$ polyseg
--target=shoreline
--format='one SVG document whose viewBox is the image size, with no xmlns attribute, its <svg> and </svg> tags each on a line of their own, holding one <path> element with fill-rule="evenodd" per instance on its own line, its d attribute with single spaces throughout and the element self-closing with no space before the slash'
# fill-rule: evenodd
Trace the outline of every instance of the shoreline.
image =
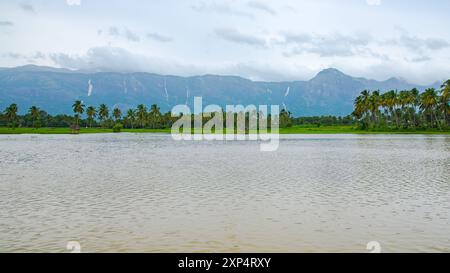
<svg viewBox="0 0 450 273">
<path fill-rule="evenodd" d="M 337 134 L 376 135 L 384 134 L 385 135 L 450 135 L 450 131 L 424 130 L 371 130 L 365 131 L 356 129 L 351 126 L 324 126 L 320 127 L 306 126 L 297 126 L 289 128 L 280 128 L 280 135 L 296 135 L 321 134 L 326 135 Z M 41 128 L 37 129 L 31 128 L 17 128 L 13 129 L 4 127 L 0 127 L 0 135 L 21 135 L 25 134 L 38 135 L 68 135 L 72 134 L 69 128 Z M 123 133 L 150 134 L 163 133 L 170 134 L 172 129 L 124 129 L 120 132 Z M 92 128 L 82 128 L 78 134 L 105 134 L 109 133 L 114 134 L 121 134 L 119 133 L 114 133 L 112 129 Z"/>
</svg>

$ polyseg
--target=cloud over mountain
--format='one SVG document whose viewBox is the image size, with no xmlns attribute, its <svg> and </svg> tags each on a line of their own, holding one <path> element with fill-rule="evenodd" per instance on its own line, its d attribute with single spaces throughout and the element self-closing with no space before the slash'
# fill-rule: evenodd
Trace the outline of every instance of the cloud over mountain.
<svg viewBox="0 0 450 273">
<path fill-rule="evenodd" d="M 340 1 L 244 0 L 201 0 L 181 1 L 175 5 L 173 1 L 148 1 L 134 0 L 120 1 L 107 5 L 101 0 L 71 0 L 45 1 L 22 0 L 18 1 L 0 1 L 0 8 L 5 14 L 0 20 L 0 38 L 3 44 L 0 48 L 1 66 L 16 66 L 31 63 L 48 66 L 69 64 L 75 68 L 89 68 L 101 66 L 127 72 L 135 65 L 136 69 L 151 72 L 186 75 L 192 70 L 201 74 L 224 73 L 265 80 L 307 79 L 324 68 L 336 67 L 352 74 L 381 80 L 390 75 L 402 77 L 418 83 L 428 83 L 443 79 L 450 75 L 450 35 L 447 29 L 450 19 L 446 11 L 450 9 L 450 1 L 436 1 L 432 6 L 418 0 L 406 1 L 347 1 L 344 5 Z M 34 58 L 34 52 L 41 52 L 47 58 Z"/>
</svg>

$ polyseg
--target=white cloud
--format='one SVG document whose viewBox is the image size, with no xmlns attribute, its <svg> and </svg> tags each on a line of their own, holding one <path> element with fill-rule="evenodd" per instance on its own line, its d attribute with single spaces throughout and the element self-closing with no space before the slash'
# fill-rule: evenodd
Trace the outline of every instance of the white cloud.
<svg viewBox="0 0 450 273">
<path fill-rule="evenodd" d="M 323 68 L 334 67 L 350 74 L 381 80 L 393 76 L 401 76 L 412 82 L 419 81 L 433 82 L 450 74 L 450 34 L 447 27 L 450 23 L 448 12 L 450 1 L 437 1 L 432 5 L 425 5 L 419 0 L 397 1 L 389 6 L 389 10 L 380 13 L 380 9 L 389 2 L 381 0 L 357 0 L 342 6 L 342 1 L 246 0 L 200 0 L 180 1 L 179 5 L 173 5 L 174 1 L 145 1 L 139 0 L 113 1 L 114 5 L 105 5 L 105 0 L 89 0 L 90 8 L 74 14 L 72 9 L 86 5 L 82 0 L 50 1 L 18 0 L 14 1 L 0 1 L 0 9 L 5 14 L 0 20 L 0 57 L 0 67 L 23 65 L 32 61 L 39 65 L 56 65 L 77 68 L 103 68 L 118 71 L 144 71 L 176 75 L 209 74 L 229 74 L 264 80 L 301 80 L 308 79 Z M 47 58 L 33 55 L 38 51 L 42 52 Z M 415 19 L 419 10 L 421 15 L 420 20 Z"/>
<path fill-rule="evenodd" d="M 276 11 L 269 6 L 263 3 L 255 1 L 251 1 L 247 3 L 248 7 L 262 11 L 272 15 L 276 15 Z"/>
<path fill-rule="evenodd" d="M 251 34 L 246 34 L 242 33 L 235 29 L 227 28 L 222 28 L 220 29 L 216 29 L 215 32 L 217 36 L 223 39 L 236 43 L 240 44 L 244 44 L 265 47 L 266 43 L 265 39 L 255 36 Z"/>
<path fill-rule="evenodd" d="M 81 0 L 66 0 L 67 5 L 72 6 L 77 5 L 77 6 L 81 5 Z"/>
<path fill-rule="evenodd" d="M 173 41 L 173 38 L 157 33 L 149 33 L 145 36 L 148 38 L 156 41 L 163 42 L 169 42 Z"/>
<path fill-rule="evenodd" d="M 97 31 L 97 33 L 100 37 L 103 33 L 107 33 L 110 36 L 118 38 L 124 38 L 127 40 L 134 42 L 139 42 L 140 40 L 140 36 L 134 32 L 127 28 L 123 28 L 123 30 L 122 30 L 115 26 L 111 26 L 110 28 L 105 31 L 101 30 L 101 29 Z"/>
<path fill-rule="evenodd" d="M 135 53 L 125 49 L 117 47 L 104 46 L 102 47 L 95 47 L 90 49 L 84 54 L 78 54 L 54 53 L 49 55 L 49 57 L 55 65 L 65 68 L 93 71 L 126 72 L 152 72 L 162 74 L 193 75 L 201 72 L 198 68 L 180 63 L 175 60 L 149 56 Z"/>
<path fill-rule="evenodd" d="M 255 17 L 252 14 L 245 12 L 238 8 L 232 5 L 231 6 L 229 2 L 220 2 L 206 1 L 202 1 L 197 4 L 191 6 L 191 9 L 197 12 L 204 13 L 211 13 L 211 12 L 220 14 L 225 15 L 231 16 L 246 17 L 252 19 Z M 237 3 L 233 2 L 231 3 L 235 4 Z"/>
<path fill-rule="evenodd" d="M 86 53 L 79 55 L 75 55 L 63 53 L 55 53 L 48 55 L 53 65 L 64 68 L 89 71 L 125 72 L 148 72 L 166 75 L 193 76 L 205 74 L 235 75 L 254 80 L 276 81 L 283 80 L 298 80 L 298 75 L 306 74 L 311 77 L 315 72 L 303 66 L 285 64 L 281 64 L 276 61 L 267 60 L 246 62 L 224 62 L 206 65 L 189 63 L 184 62 L 171 58 L 163 58 L 134 53 L 123 48 L 104 46 L 89 49 Z M 281 65 L 285 68 L 280 70 Z"/>
<path fill-rule="evenodd" d="M 371 6 L 380 6 L 382 4 L 382 0 L 366 0 L 366 3 Z"/>
</svg>

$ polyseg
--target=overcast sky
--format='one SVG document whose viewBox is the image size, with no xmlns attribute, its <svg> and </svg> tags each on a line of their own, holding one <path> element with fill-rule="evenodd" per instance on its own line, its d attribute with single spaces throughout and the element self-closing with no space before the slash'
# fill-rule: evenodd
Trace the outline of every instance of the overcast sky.
<svg viewBox="0 0 450 273">
<path fill-rule="evenodd" d="M 309 79 L 322 69 L 333 67 L 351 75 L 383 80 L 392 77 L 402 77 L 413 83 L 430 83 L 450 77 L 450 0 L 279 0 L 275 1 L 245 0 L 234 1 L 176 0 L 1 0 L 0 5 L 0 66 L 7 67 L 29 64 L 45 65 L 75 69 L 96 69 L 126 72 L 142 71 L 183 76 L 205 74 L 237 75 L 255 80 L 277 81 Z"/>
</svg>

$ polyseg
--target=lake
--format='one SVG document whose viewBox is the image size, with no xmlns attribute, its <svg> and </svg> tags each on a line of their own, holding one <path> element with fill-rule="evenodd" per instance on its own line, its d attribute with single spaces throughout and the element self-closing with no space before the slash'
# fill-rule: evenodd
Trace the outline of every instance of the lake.
<svg viewBox="0 0 450 273">
<path fill-rule="evenodd" d="M 140 134 L 99 134 L 95 135 L 0 135 L 0 252 L 66 252 L 67 241 L 79 241 L 83 252 L 368 252 L 365 247 L 370 240 L 379 242 L 383 252 L 450 252 L 450 136 L 367 135 L 283 135 L 277 152 L 262 153 L 257 142 L 176 142 L 168 135 Z"/>
</svg>

